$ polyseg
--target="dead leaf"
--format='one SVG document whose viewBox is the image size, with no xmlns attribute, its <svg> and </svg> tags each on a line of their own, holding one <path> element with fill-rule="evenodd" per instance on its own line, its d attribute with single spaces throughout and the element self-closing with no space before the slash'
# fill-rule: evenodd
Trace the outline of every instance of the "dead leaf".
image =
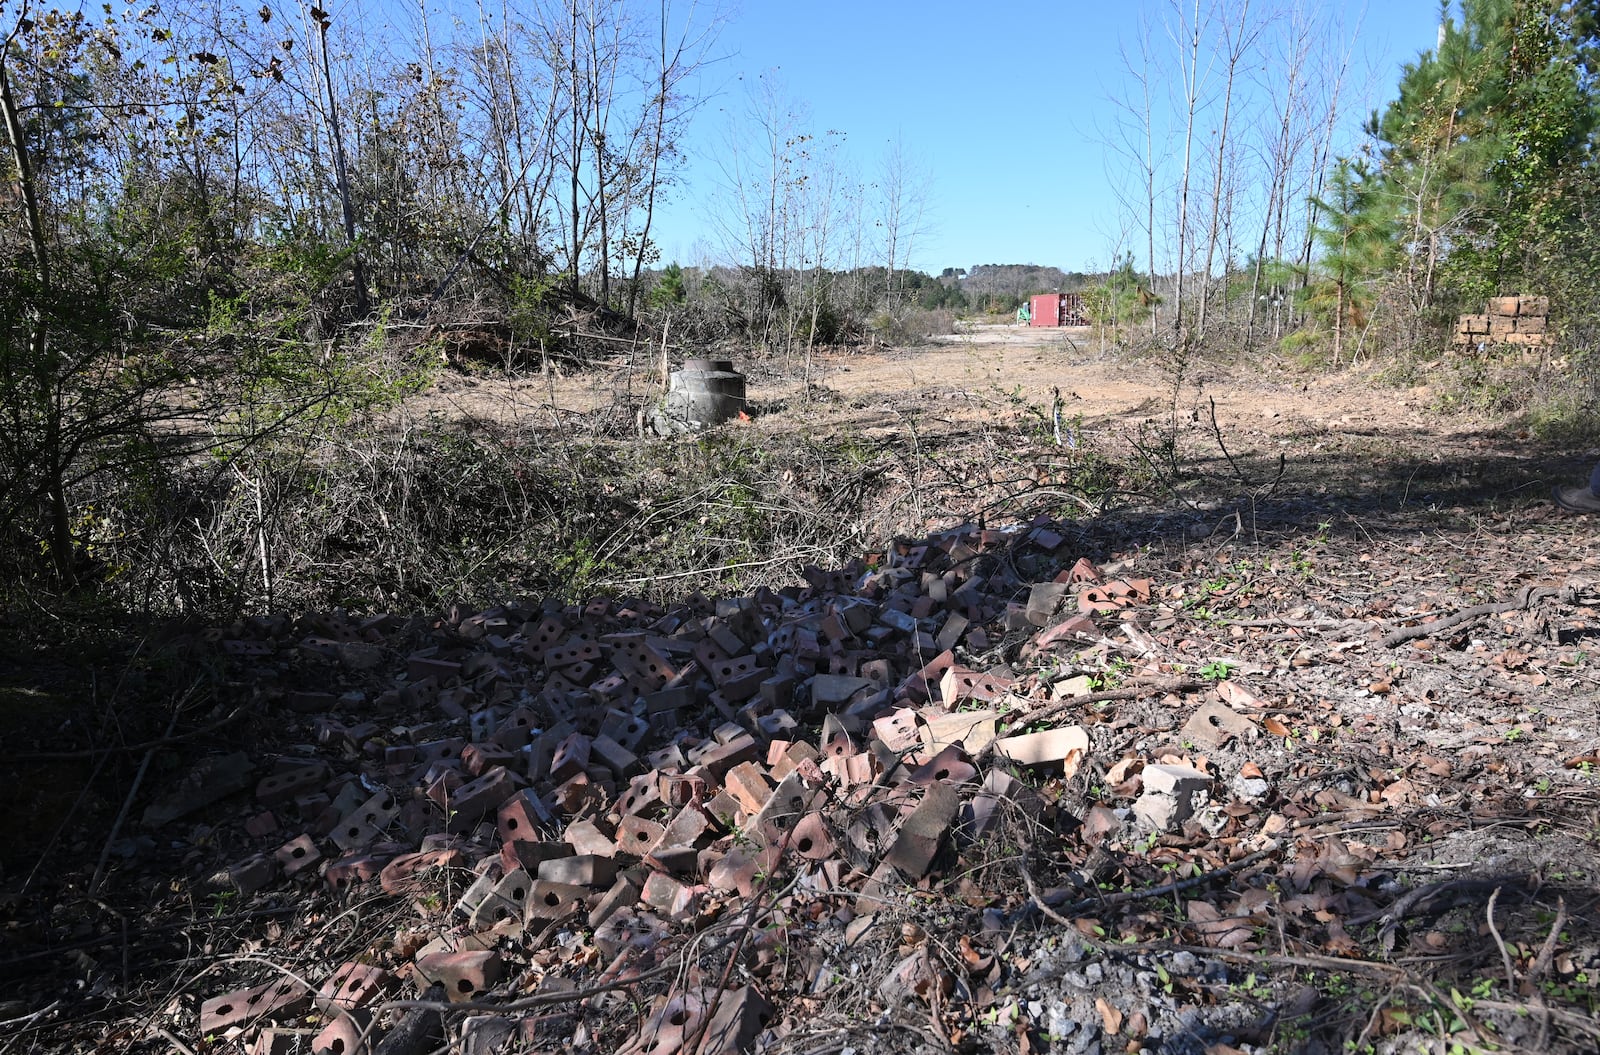
<svg viewBox="0 0 1600 1055">
<path fill-rule="evenodd" d="M 1084 820 L 1080 835 L 1089 846 L 1099 846 L 1110 835 L 1121 830 L 1124 822 L 1111 810 L 1103 806 L 1096 805 L 1090 809 Z"/>
<path fill-rule="evenodd" d="M 1206 901 L 1189 901 L 1186 906 L 1188 918 L 1196 927 L 1206 944 L 1221 948 L 1235 947 L 1249 940 L 1250 929 L 1245 920 L 1232 917 L 1225 917 L 1219 909 Z"/>
<path fill-rule="evenodd" d="M 1381 791 L 1380 796 L 1382 801 L 1392 806 L 1402 804 L 1411 800 L 1416 796 L 1416 790 L 1415 785 L 1407 779 L 1403 778 L 1391 783 Z"/>
<path fill-rule="evenodd" d="M 1249 707 L 1263 710 L 1267 705 L 1262 699 L 1242 684 L 1231 680 L 1223 680 L 1217 684 L 1216 691 L 1219 698 L 1225 703 L 1234 707 Z"/>
<path fill-rule="evenodd" d="M 1116 763 L 1107 771 L 1106 782 L 1110 785 L 1119 785 L 1142 770 L 1145 762 L 1136 758 L 1124 758 Z"/>
<path fill-rule="evenodd" d="M 1200 706 L 1182 729 L 1185 739 L 1215 749 L 1219 749 L 1235 738 L 1248 738 L 1256 734 L 1255 723 L 1226 704 L 1218 701 L 1211 701 Z"/>
<path fill-rule="evenodd" d="M 1269 717 L 1262 723 L 1269 733 L 1275 736 L 1286 739 L 1290 736 L 1290 730 L 1282 721 L 1275 717 Z"/>
<path fill-rule="evenodd" d="M 1101 1016 L 1104 1030 L 1107 1034 L 1114 1035 L 1120 1033 L 1123 1022 L 1123 1016 L 1121 1012 L 1111 1005 L 1102 997 L 1097 997 L 1095 1003 L 1096 1008 Z"/>
</svg>

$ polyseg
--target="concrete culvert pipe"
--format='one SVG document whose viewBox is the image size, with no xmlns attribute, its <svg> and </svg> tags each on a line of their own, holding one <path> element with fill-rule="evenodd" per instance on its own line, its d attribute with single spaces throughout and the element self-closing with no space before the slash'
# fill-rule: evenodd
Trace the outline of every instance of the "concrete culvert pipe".
<svg viewBox="0 0 1600 1055">
<path fill-rule="evenodd" d="M 652 417 L 653 430 L 662 435 L 702 429 L 734 419 L 746 408 L 746 382 L 744 374 L 734 371 L 732 360 L 692 358 L 686 361 L 683 368 L 670 374 L 668 391 L 662 406 Z"/>
</svg>

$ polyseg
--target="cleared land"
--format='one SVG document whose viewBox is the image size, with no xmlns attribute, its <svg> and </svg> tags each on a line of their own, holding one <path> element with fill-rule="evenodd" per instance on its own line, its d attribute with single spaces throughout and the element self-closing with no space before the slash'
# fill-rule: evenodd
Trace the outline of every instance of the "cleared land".
<svg viewBox="0 0 1600 1055">
<path fill-rule="evenodd" d="M 1051 560 L 1018 549 L 983 566 L 1020 601 L 1080 555 L 1150 587 L 1150 598 L 1097 616 L 1094 636 L 1030 654 L 1037 628 L 1005 628 L 953 655 L 969 668 L 1017 679 L 1012 732 L 1082 725 L 1092 749 L 1074 770 L 1017 767 L 1044 805 L 1009 816 L 998 837 L 977 845 L 946 839 L 926 878 L 882 904 L 863 928 L 862 876 L 841 872 L 850 899 L 816 885 L 798 860 L 772 874 L 786 901 L 744 953 L 716 944 L 744 911 L 714 897 L 658 934 L 654 961 L 674 968 L 577 1003 L 559 994 L 620 977 L 580 920 L 499 942 L 505 976 L 487 1002 L 543 994 L 531 1044 L 610 1052 L 651 1024 L 658 1002 L 698 984 L 753 985 L 775 1008 L 767 1051 L 1299 1051 L 1594 1050 L 1600 1001 L 1600 676 L 1600 552 L 1591 521 L 1559 515 L 1544 498 L 1549 483 L 1586 470 L 1584 453 L 1540 447 L 1513 422 L 1437 414 L 1432 390 L 1373 388 L 1362 375 L 1306 375 L 1273 365 L 1203 372 L 1176 389 L 1159 368 L 1102 358 L 1080 335 L 989 327 L 923 349 L 827 355 L 813 392 L 772 367 L 751 368 L 754 418 L 705 440 L 649 441 L 647 451 L 690 449 L 764 473 L 753 506 L 786 504 L 815 521 L 836 512 L 805 544 L 770 539 L 763 564 L 681 581 L 799 584 L 804 560 L 829 552 L 886 558 L 888 537 L 1051 516 L 1062 543 Z M 150 833 L 124 834 L 106 857 L 113 883 L 86 894 L 117 801 L 103 802 L 96 826 L 74 825 L 35 875 L 20 864 L 7 872 L 6 924 L 15 939 L 0 966 L 15 983 L 13 1050 L 160 1050 L 171 1034 L 196 1050 L 232 1050 L 197 1031 L 200 1001 L 290 969 L 317 982 L 347 959 L 402 970 L 423 939 L 455 926 L 447 912 L 470 876 L 451 878 L 429 898 L 276 883 L 245 899 L 207 878 L 248 851 L 278 846 L 299 827 L 253 838 L 241 826 L 255 809 L 247 793 Z M 335 772 L 365 756 L 318 740 L 316 715 L 283 710 L 282 692 L 399 677 L 418 642 L 458 644 L 458 621 L 421 614 L 339 664 L 302 643 L 303 628 L 233 629 L 219 636 L 273 641 L 273 676 L 190 642 L 240 690 L 182 723 L 205 732 L 155 755 L 173 777 L 204 755 L 243 748 L 257 760 L 324 753 Z M 638 454 L 626 393 L 643 391 L 648 372 L 621 359 L 600 374 L 520 382 L 453 377 L 403 410 L 408 421 L 447 420 L 515 436 L 562 467 L 564 441 Z M 1213 778 L 1190 823 L 1145 832 L 1127 818 L 1145 793 L 1145 768 L 1192 765 Z M 385 717 L 387 743 L 450 735 L 452 721 L 432 713 Z M 664 527 L 686 539 L 728 526 L 687 503 Z M 65 750 L 72 735 L 31 730 L 18 751 Z M 688 591 L 660 579 L 636 586 L 667 607 Z M 93 755 L 42 765 L 81 781 Z M 682 480 L 651 462 L 664 508 Z M 656 530 L 651 512 L 636 512 L 613 530 Z M 1054 699 L 1073 678 L 1100 697 Z M 807 724 L 790 735 L 817 743 L 821 730 Z"/>
</svg>

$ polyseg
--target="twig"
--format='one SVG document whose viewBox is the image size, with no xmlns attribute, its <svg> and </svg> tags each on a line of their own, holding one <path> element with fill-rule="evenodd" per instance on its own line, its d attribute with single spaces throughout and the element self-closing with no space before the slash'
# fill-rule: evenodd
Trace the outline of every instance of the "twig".
<svg viewBox="0 0 1600 1055">
<path fill-rule="evenodd" d="M 1048 919 L 1057 924 L 1074 932 L 1079 940 L 1090 947 L 1103 952 L 1106 946 L 1097 940 L 1082 933 L 1074 921 L 1061 914 L 1049 905 L 1046 896 L 1042 894 L 1025 862 L 1018 860 L 1018 866 L 1028 892 L 1031 905 L 1035 907 Z"/>
<path fill-rule="evenodd" d="M 1600 1037 L 1600 1023 L 1587 1016 L 1581 1015 L 1562 1008 L 1546 1006 L 1542 1009 L 1544 1013 L 1560 1021 L 1574 1029 L 1593 1037 Z M 1528 1011 L 1527 1005 L 1486 999 L 1474 999 L 1474 1005 L 1485 1009 L 1520 1014 Z"/>
<path fill-rule="evenodd" d="M 158 1027 L 155 1032 L 169 1042 L 180 1055 L 196 1055 L 195 1051 L 165 1027 Z"/>
<path fill-rule="evenodd" d="M 1259 951 L 1246 951 L 1163 942 L 1146 942 L 1117 946 L 1119 951 L 1156 952 L 1189 952 L 1198 956 L 1241 963 L 1335 971 L 1359 971 L 1382 975 L 1391 978 L 1405 977 L 1406 969 L 1396 965 L 1368 960 L 1311 954 L 1282 955 Z"/>
<path fill-rule="evenodd" d="M 135 775 L 121 808 L 108 833 L 88 890 L 91 896 L 97 894 L 102 883 L 112 847 L 128 815 L 156 752 L 157 748 L 152 746 L 145 754 Z M 174 707 L 163 740 L 172 734 L 182 710 L 181 704 Z"/>
<path fill-rule="evenodd" d="M 1075 914 L 1099 907 L 1111 907 L 1132 902 L 1167 896 L 1200 886 L 1236 873 L 1276 853 L 1281 847 L 1274 841 L 1265 848 L 1216 869 L 1155 887 L 1119 892 L 1115 894 L 1085 898 L 1068 906 L 1067 912 Z"/>
<path fill-rule="evenodd" d="M 1559 937 L 1566 922 L 1567 916 L 1564 898 L 1558 895 L 1558 906 L 1556 915 L 1546 938 L 1525 975 L 1523 990 L 1525 995 L 1530 995 L 1534 992 L 1539 981 L 1550 968 Z"/>
<path fill-rule="evenodd" d="M 768 904 L 775 904 L 799 883 L 801 871 L 797 868 L 787 884 L 768 900 L 771 875 L 764 877 L 737 931 L 734 946 L 728 955 L 712 998 L 704 1009 L 699 1023 L 691 1035 L 686 1038 L 682 1050 L 692 1055 L 699 1052 L 723 996 L 726 992 L 734 968 L 749 936 Z M 797 825 L 789 823 L 777 848 L 777 857 L 780 861 L 788 851 Z"/>
<path fill-rule="evenodd" d="M 19 1017 L 0 1021 L 0 1028 L 7 1029 L 14 1027 L 22 1027 L 52 1012 L 62 1004 L 62 1000 L 58 998 L 44 1007 Z"/>
<path fill-rule="evenodd" d="M 8 756 L 13 762 L 51 761 L 101 757 L 118 754 L 130 754 L 153 749 L 194 739 L 206 735 L 231 723 L 247 709 L 248 705 L 239 705 L 222 718 L 194 730 L 181 734 L 169 735 L 131 745 L 82 749 L 77 751 L 43 752 Z"/>
<path fill-rule="evenodd" d="M 742 562 L 707 568 L 701 568 L 634 578 L 597 581 L 595 586 L 612 586 L 633 585 L 701 575 L 708 575 L 748 568 L 768 567 L 773 565 L 791 563 L 795 560 L 796 554 L 790 553 L 762 561 Z"/>
<path fill-rule="evenodd" d="M 1506 976 L 1508 991 L 1512 992 L 1516 991 L 1516 985 L 1513 964 L 1506 945 L 1502 936 L 1499 931 L 1494 919 L 1494 912 L 1497 900 L 1502 888 L 1497 886 L 1491 894 L 1487 902 L 1486 911 L 1487 925 L 1501 956 Z"/>
</svg>

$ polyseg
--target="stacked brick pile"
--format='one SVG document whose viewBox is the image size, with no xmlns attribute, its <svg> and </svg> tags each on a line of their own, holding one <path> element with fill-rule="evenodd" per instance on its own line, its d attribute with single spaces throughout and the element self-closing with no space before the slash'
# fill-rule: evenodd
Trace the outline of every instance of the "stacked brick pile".
<svg viewBox="0 0 1600 1055">
<path fill-rule="evenodd" d="M 1507 345 L 1534 347 L 1544 345 L 1548 329 L 1549 302 L 1547 297 L 1538 296 L 1518 297 L 1494 297 L 1488 301 L 1486 314 L 1460 316 L 1452 344 L 1459 346 Z"/>
<path fill-rule="evenodd" d="M 423 937 L 331 968 L 310 990 L 290 977 L 213 995 L 200 1007 L 199 1036 L 226 1037 L 262 1055 L 300 1051 L 357 1053 L 406 1028 L 371 1012 L 384 999 L 427 993 L 456 1002 L 503 1003 L 516 994 L 554 994 L 665 968 L 690 980 L 663 994 L 626 1051 L 735 1053 L 775 1025 L 775 1005 L 753 980 L 718 989 L 718 978 L 673 961 L 694 933 L 754 921 L 757 961 L 780 942 L 791 956 L 808 956 L 803 930 L 826 925 L 864 932 L 876 908 L 957 869 L 961 855 L 994 831 L 1008 810 L 1040 811 L 1035 793 L 1012 776 L 1021 766 L 1070 773 L 1090 749 L 1089 733 L 1073 725 L 1017 735 L 1006 719 L 1087 688 L 1086 681 L 966 665 L 1004 642 L 1034 653 L 1096 635 L 1091 616 L 1149 599 L 1146 581 L 1107 581 L 1085 560 L 1068 567 L 1060 528 L 1043 520 L 1015 531 L 961 527 L 836 572 L 805 568 L 807 587 L 663 607 L 636 599 L 596 600 L 583 607 L 510 606 L 428 622 L 334 616 L 249 619 L 218 639 L 258 679 L 280 679 L 276 703 L 307 739 L 267 758 L 228 757 L 151 806 L 146 822 L 156 826 L 213 804 L 249 773 L 256 803 L 230 832 L 241 852 L 225 878 L 244 897 L 293 889 L 352 904 L 377 894 L 434 908 Z M 460 1028 L 462 1051 L 559 1050 L 576 1026 L 564 1013 L 470 1016 Z M 1137 815 L 1153 828 L 1174 824 L 1210 777 L 1181 766 L 1152 767 Z M 561 960 L 561 950 L 593 944 L 587 976 Z"/>
</svg>

